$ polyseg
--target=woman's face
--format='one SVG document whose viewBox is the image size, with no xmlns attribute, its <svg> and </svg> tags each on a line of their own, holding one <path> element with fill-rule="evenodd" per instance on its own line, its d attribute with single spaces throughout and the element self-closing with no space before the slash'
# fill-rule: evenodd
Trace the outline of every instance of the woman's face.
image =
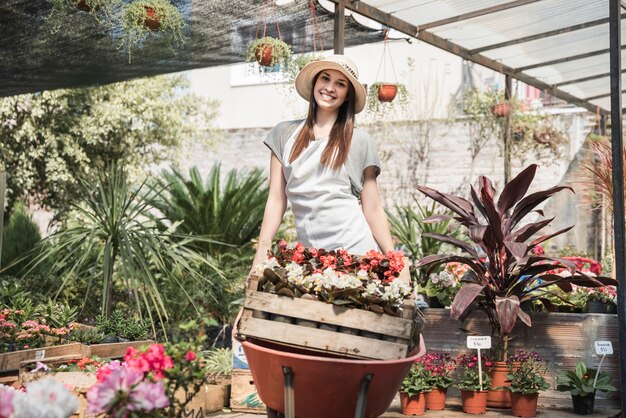
<svg viewBox="0 0 626 418">
<path fill-rule="evenodd" d="M 341 105 L 344 103 L 348 96 L 350 81 L 339 70 L 322 70 L 313 88 L 315 101 L 320 109 L 331 111 L 338 111 Z"/>
</svg>

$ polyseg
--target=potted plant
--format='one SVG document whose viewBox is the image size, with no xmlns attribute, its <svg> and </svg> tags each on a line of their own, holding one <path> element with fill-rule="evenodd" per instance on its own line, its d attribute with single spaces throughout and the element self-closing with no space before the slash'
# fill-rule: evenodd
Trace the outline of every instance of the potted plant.
<svg viewBox="0 0 626 418">
<path fill-rule="evenodd" d="M 617 314 L 617 295 L 615 286 L 604 286 L 599 288 L 589 289 L 588 293 L 586 311 L 589 313 Z"/>
<path fill-rule="evenodd" d="M 578 362 L 575 367 L 575 370 L 561 371 L 556 381 L 557 385 L 556 390 L 565 392 L 569 391 L 572 397 L 573 404 L 575 413 L 584 415 L 593 414 L 595 395 L 597 390 L 605 392 L 617 391 L 617 388 L 611 385 L 612 377 L 609 373 L 602 371 L 598 373 L 597 369 L 588 368 L 584 362 Z"/>
<path fill-rule="evenodd" d="M 64 25 L 60 18 L 77 10 L 91 15 L 95 20 L 106 28 L 112 27 L 115 14 L 117 13 L 122 5 L 122 0 L 51 0 L 52 6 L 52 12 L 50 16 L 52 19 L 55 32 Z"/>
<path fill-rule="evenodd" d="M 445 353 L 430 352 L 425 354 L 422 358 L 427 374 L 427 381 L 431 388 L 431 390 L 425 393 L 425 408 L 431 410 L 444 410 L 446 397 L 448 388 L 453 385 L 454 381 L 452 374 L 456 369 L 456 362 L 449 354 Z"/>
<path fill-rule="evenodd" d="M 493 115 L 498 118 L 502 118 L 508 116 L 511 112 L 512 105 L 511 102 L 505 101 L 503 102 L 499 102 L 495 104 L 490 107 L 490 110 Z"/>
<path fill-rule="evenodd" d="M 548 370 L 545 360 L 536 352 L 529 353 L 524 350 L 518 350 L 506 360 L 509 372 L 506 376 L 510 383 L 506 388 L 511 394 L 511 399 L 512 415 L 522 417 L 533 417 L 536 415 L 538 395 L 540 391 L 548 389 L 550 385 L 546 382 L 545 376 Z"/>
<path fill-rule="evenodd" d="M 461 285 L 461 279 L 468 269 L 466 265 L 456 262 L 451 262 L 446 264 L 442 271 L 435 273 L 431 273 L 427 281 L 425 288 L 426 295 L 432 300 L 435 299 L 443 306 L 450 306 Z"/>
<path fill-rule="evenodd" d="M 184 39 L 182 32 L 185 25 L 182 15 L 178 8 L 167 0 L 137 0 L 124 6 L 121 15 L 121 21 L 123 33 L 121 42 L 121 46 L 127 51 L 129 58 L 129 64 L 131 61 L 131 52 L 134 47 L 142 43 L 151 36 L 158 36 L 171 43 L 182 43 Z"/>
<path fill-rule="evenodd" d="M 478 355 L 462 354 L 456 358 L 457 370 L 457 386 L 461 393 L 462 403 L 464 412 L 470 414 L 482 414 L 486 413 L 488 388 L 490 387 L 491 381 L 489 371 L 494 364 L 484 355 L 481 356 L 482 360 L 482 373 L 479 372 Z"/>
<path fill-rule="evenodd" d="M 246 51 L 246 61 L 250 62 L 257 61 L 260 66 L 267 67 L 272 67 L 279 64 L 287 64 L 292 54 L 291 48 L 284 41 L 269 36 L 265 36 L 254 40 L 248 47 Z"/>
<path fill-rule="evenodd" d="M 430 390 L 432 387 L 428 380 L 429 376 L 423 356 L 415 362 L 404 379 L 401 386 L 400 394 L 402 413 L 405 415 L 424 415 L 425 411 L 425 400 L 424 393 Z"/>
<path fill-rule="evenodd" d="M 549 234 L 536 237 L 530 243 L 526 242 L 555 219 L 549 218 L 522 224 L 525 217 L 539 205 L 560 191 L 571 188 L 563 185 L 526 195 L 534 177 L 538 166 L 533 163 L 506 184 L 497 201 L 495 188 L 487 177 L 480 176 L 478 190 L 471 187 L 471 201 L 461 197 L 445 194 L 424 186 L 417 187 L 421 192 L 449 209 L 455 214 L 454 218 L 467 228 L 472 245 L 448 235 L 426 234 L 462 250 L 466 254 L 437 254 L 424 257 L 417 263 L 417 267 L 430 266 L 431 271 L 443 264 L 454 261 L 466 264 L 469 269 L 451 305 L 451 316 L 456 319 L 465 320 L 472 312 L 479 311 L 487 315 L 493 334 L 498 337 L 498 361 L 505 362 L 508 352 L 508 340 L 519 318 L 526 326 L 531 326 L 531 317 L 520 308 L 520 304 L 537 300 L 549 309 L 554 308 L 546 296 L 550 294 L 547 286 L 554 285 L 566 292 L 572 291 L 572 285 L 595 287 L 606 285 L 617 285 L 617 281 L 611 278 L 590 275 L 577 269 L 576 264 L 568 260 L 533 254 L 535 246 L 572 228 L 571 226 Z M 567 269 L 572 275 L 555 274 L 554 269 Z"/>
</svg>

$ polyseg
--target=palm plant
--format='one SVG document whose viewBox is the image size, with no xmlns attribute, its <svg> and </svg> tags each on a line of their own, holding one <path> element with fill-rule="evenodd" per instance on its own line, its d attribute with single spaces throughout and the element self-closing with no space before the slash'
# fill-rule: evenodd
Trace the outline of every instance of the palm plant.
<svg viewBox="0 0 626 418">
<path fill-rule="evenodd" d="M 444 234 L 449 233 L 456 237 L 459 235 L 456 229 L 452 230 L 450 228 L 452 221 L 446 218 L 437 219 L 437 215 L 446 215 L 451 212 L 439 210 L 439 205 L 435 202 L 425 207 L 420 204 L 416 196 L 412 196 L 414 204 L 400 205 L 395 206 L 396 214 L 386 209 L 392 235 L 402 246 L 409 256 L 413 263 L 427 255 L 438 253 L 444 244 L 439 240 L 431 237 L 426 234 Z M 426 280 L 425 269 L 418 270 L 412 265 L 410 269 L 412 278 L 414 282 Z"/>
<path fill-rule="evenodd" d="M 467 265 L 471 271 L 464 277 L 462 285 L 451 306 L 451 317 L 463 320 L 474 311 L 482 311 L 487 315 L 493 331 L 500 337 L 501 360 L 507 359 L 508 339 L 518 319 L 530 327 L 532 318 L 519 307 L 522 302 L 538 300 L 550 309 L 551 303 L 546 296 L 546 288 L 554 284 L 565 292 L 571 292 L 573 284 L 580 286 L 595 287 L 606 285 L 617 285 L 617 280 L 605 277 L 593 277 L 577 269 L 575 263 L 568 260 L 535 255 L 531 251 L 535 246 L 572 228 L 568 227 L 547 235 L 539 236 L 529 243 L 525 243 L 555 219 L 544 219 L 522 225 L 522 221 L 531 211 L 543 216 L 543 212 L 535 208 L 553 195 L 570 187 L 559 186 L 526 195 L 538 166 L 534 164 L 528 167 L 506 184 L 496 203 L 495 196 L 496 192 L 490 180 L 485 176 L 480 176 L 478 191 L 471 187 L 471 201 L 422 186 L 417 187 L 421 192 L 451 210 L 455 219 L 468 229 L 468 234 L 474 245 L 469 244 L 449 235 L 427 234 L 431 237 L 454 246 L 463 251 L 465 255 L 439 254 L 426 256 L 418 262 L 417 267 L 430 266 L 431 271 L 441 264 L 454 261 Z M 567 269 L 571 276 L 555 274 L 554 269 Z"/>
<path fill-rule="evenodd" d="M 211 170 L 204 182 L 197 167 L 190 168 L 188 178 L 175 168 L 162 172 L 156 184 L 165 191 L 155 205 L 169 222 L 178 224 L 177 229 L 186 234 L 210 238 L 215 241 L 197 242 L 198 246 L 212 256 L 216 257 L 231 249 L 242 246 L 250 248 L 252 240 L 258 235 L 263 217 L 265 203 L 268 195 L 268 188 L 265 184 L 266 179 L 261 170 L 256 169 L 242 176 L 235 170 L 230 170 L 222 184 L 221 175 L 221 168 L 218 163 Z"/>
<path fill-rule="evenodd" d="M 220 277 L 218 268 L 212 259 L 190 248 L 190 244 L 201 238 L 159 229 L 159 218 L 152 201 L 163 191 L 143 183 L 136 189 L 130 186 L 125 170 L 114 163 L 106 172 L 101 173 L 95 186 L 85 180 L 79 181 L 84 199 L 73 204 L 73 209 L 80 221 L 70 227 L 60 230 L 44 240 L 35 248 L 36 258 L 28 264 L 22 274 L 27 274 L 41 264 L 47 261 L 50 273 L 59 275 L 61 279 L 57 294 L 78 275 L 89 275 L 92 281 L 101 278 L 103 293 L 101 313 L 107 318 L 111 315 L 113 283 L 117 281 L 124 284 L 138 308 L 144 306 L 154 326 L 153 314 L 156 314 L 162 326 L 167 314 L 160 288 L 163 284 L 176 286 L 191 300 L 185 288 L 176 277 L 181 272 L 198 283 L 204 283 L 205 279 L 199 267 L 209 268 L 218 273 L 215 277 Z"/>
</svg>

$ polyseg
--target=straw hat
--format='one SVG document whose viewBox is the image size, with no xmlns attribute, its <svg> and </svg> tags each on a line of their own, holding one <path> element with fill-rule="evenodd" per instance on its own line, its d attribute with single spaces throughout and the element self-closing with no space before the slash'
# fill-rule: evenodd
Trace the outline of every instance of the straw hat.
<svg viewBox="0 0 626 418">
<path fill-rule="evenodd" d="M 364 109 L 367 95 L 365 87 L 358 81 L 358 70 L 353 61 L 343 55 L 334 55 L 320 60 L 311 62 L 302 68 L 295 78 L 295 88 L 299 95 L 309 102 L 313 85 L 313 79 L 320 71 L 329 69 L 338 71 L 345 75 L 354 87 L 356 95 L 355 102 L 355 112 L 358 113 Z"/>
</svg>

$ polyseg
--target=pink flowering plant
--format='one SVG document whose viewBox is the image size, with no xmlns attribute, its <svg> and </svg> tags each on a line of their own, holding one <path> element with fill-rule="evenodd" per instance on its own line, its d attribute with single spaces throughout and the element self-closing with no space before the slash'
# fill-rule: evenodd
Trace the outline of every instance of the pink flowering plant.
<svg viewBox="0 0 626 418">
<path fill-rule="evenodd" d="M 45 318 L 41 317 L 31 317 L 23 310 L 5 308 L 0 311 L 0 353 L 12 350 L 16 350 L 45 347 L 47 337 L 61 337 L 67 335 L 75 327 L 75 323 L 62 327 L 56 327 L 48 325 Z"/>
<path fill-rule="evenodd" d="M 430 373 L 426 370 L 426 366 L 420 357 L 412 366 L 407 375 L 403 380 L 400 391 L 405 393 L 409 396 L 413 396 L 425 392 L 430 392 L 433 386 L 429 382 L 429 377 Z"/>
<path fill-rule="evenodd" d="M 129 346 L 123 362 L 114 361 L 96 371 L 96 375 L 98 383 L 90 389 L 87 395 L 89 413 L 128 418 L 141 417 L 183 416 L 185 408 L 208 378 L 203 361 L 197 354 L 193 343 L 181 343 L 177 344 L 152 344 L 140 350 Z"/>
<path fill-rule="evenodd" d="M 491 384 L 490 370 L 494 365 L 486 355 L 481 355 L 482 363 L 482 387 L 480 384 L 480 375 L 479 371 L 478 358 L 477 354 L 461 354 L 456 359 L 457 369 L 456 380 L 457 384 L 456 385 L 460 390 L 467 391 L 476 391 L 487 390 L 490 388 Z"/>
<path fill-rule="evenodd" d="M 466 265 L 456 262 L 451 262 L 446 264 L 441 272 L 432 273 L 428 278 L 425 288 L 426 295 L 432 298 L 433 297 L 437 298 L 442 305 L 446 306 L 450 306 L 461 285 L 461 281 L 464 275 L 469 269 Z"/>
<path fill-rule="evenodd" d="M 605 286 L 597 288 L 588 289 L 588 300 L 603 303 L 609 305 L 617 305 L 617 295 L 615 286 Z"/>
<path fill-rule="evenodd" d="M 535 394 L 550 387 L 545 378 L 546 373 L 548 372 L 547 361 L 542 358 L 538 352 L 528 352 L 524 350 L 517 350 L 514 354 L 509 356 L 506 361 L 509 372 L 506 376 L 511 385 L 504 388 L 510 391 L 523 394 Z"/>
<path fill-rule="evenodd" d="M 451 357 L 449 353 L 428 352 L 417 361 L 419 361 L 424 364 L 424 367 L 427 374 L 427 381 L 430 387 L 444 389 L 454 385 L 454 379 L 453 374 L 456 369 L 456 360 Z"/>
<path fill-rule="evenodd" d="M 286 296 L 317 300 L 324 302 L 370 310 L 379 313 L 385 312 L 392 315 L 399 315 L 404 299 L 410 295 L 412 291 L 410 284 L 395 280 L 404 268 L 403 252 L 391 251 L 385 254 L 372 250 L 362 256 L 353 255 L 342 249 L 329 251 L 305 246 L 299 243 L 291 247 L 283 240 L 276 242 L 268 253 L 268 259 L 254 268 L 259 278 L 259 290 Z"/>
</svg>

